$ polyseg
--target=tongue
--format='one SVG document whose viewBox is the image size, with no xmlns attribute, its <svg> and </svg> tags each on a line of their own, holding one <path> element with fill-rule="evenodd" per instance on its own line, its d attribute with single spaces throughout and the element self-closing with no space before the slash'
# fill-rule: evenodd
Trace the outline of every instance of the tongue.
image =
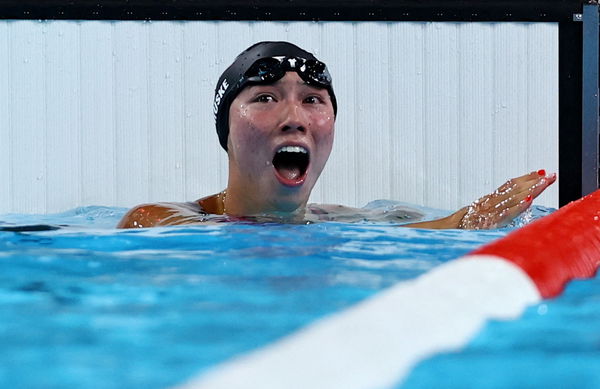
<svg viewBox="0 0 600 389">
<path fill-rule="evenodd" d="M 300 177 L 301 173 L 299 168 L 298 167 L 290 166 L 282 166 L 277 169 L 280 175 L 290 180 L 294 180 Z"/>
</svg>

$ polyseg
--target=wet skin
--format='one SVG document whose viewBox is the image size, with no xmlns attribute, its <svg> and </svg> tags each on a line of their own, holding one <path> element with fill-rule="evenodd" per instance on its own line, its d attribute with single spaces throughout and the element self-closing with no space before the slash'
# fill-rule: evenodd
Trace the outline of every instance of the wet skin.
<svg viewBox="0 0 600 389">
<path fill-rule="evenodd" d="M 303 214 L 310 194 L 328 159 L 333 144 L 334 132 L 334 111 L 328 92 L 308 85 L 294 72 L 288 72 L 283 78 L 271 85 L 256 85 L 245 88 L 236 98 L 231 105 L 229 119 L 230 130 L 228 142 L 229 176 L 225 204 L 227 214 L 236 216 L 279 213 Z M 289 175 L 295 179 L 285 180 L 286 173 L 280 174 L 273 164 L 276 151 L 286 146 L 299 146 L 308 151 L 309 161 L 305 174 L 297 176 Z"/>
<path fill-rule="evenodd" d="M 336 215 L 355 213 L 358 220 L 368 219 L 368 211 L 335 205 L 306 205 L 310 194 L 328 159 L 333 143 L 335 118 L 328 91 L 308 86 L 296 73 L 288 72 L 283 78 L 271 85 L 256 85 L 245 88 L 231 104 L 229 116 L 230 132 L 228 142 L 229 176 L 226 191 L 199 199 L 195 202 L 146 204 L 131 209 L 118 224 L 117 228 L 137 228 L 170 225 L 210 223 L 215 221 L 205 217 L 207 214 L 239 217 L 248 216 L 268 216 L 283 221 L 296 222 L 307 220 L 336 220 Z M 402 225 L 419 228 L 460 228 L 469 229 L 492 228 L 503 226 L 528 208 L 534 199 L 556 180 L 556 175 L 539 170 L 508 181 L 491 194 L 485 196 L 445 218 L 431 221 Z M 308 152 L 309 162 L 305 170 L 299 173 L 297 169 L 275 169 L 273 164 L 275 152 L 283 146 L 300 146 Z"/>
</svg>

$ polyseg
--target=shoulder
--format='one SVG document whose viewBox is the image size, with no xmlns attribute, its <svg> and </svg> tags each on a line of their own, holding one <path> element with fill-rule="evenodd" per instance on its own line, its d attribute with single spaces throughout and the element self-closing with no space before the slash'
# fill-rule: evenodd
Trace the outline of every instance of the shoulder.
<svg viewBox="0 0 600 389">
<path fill-rule="evenodd" d="M 353 223 L 354 222 L 378 222 L 405 223 L 407 222 L 421 220 L 424 215 L 421 211 L 417 209 L 395 204 L 382 206 L 359 208 L 349 207 L 341 205 L 329 204 L 308 204 L 307 219 L 317 221 L 333 221 Z"/>
<path fill-rule="evenodd" d="M 336 204 L 309 204 L 307 207 L 306 217 L 308 220 L 321 221 L 354 221 L 361 218 L 363 210 Z"/>
<path fill-rule="evenodd" d="M 136 206 L 131 209 L 126 213 L 118 224 L 116 228 L 142 228 L 181 224 L 188 224 L 201 221 L 200 218 L 204 213 L 198 203 L 189 202 L 191 203 L 160 203 L 144 204 Z"/>
</svg>

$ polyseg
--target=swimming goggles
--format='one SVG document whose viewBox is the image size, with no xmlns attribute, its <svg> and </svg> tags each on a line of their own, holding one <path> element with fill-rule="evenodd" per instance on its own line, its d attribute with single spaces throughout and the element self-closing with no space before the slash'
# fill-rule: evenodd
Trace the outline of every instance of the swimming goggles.
<svg viewBox="0 0 600 389">
<path fill-rule="evenodd" d="M 267 83 L 272 83 L 282 78 L 287 71 L 294 71 L 308 84 L 316 87 L 327 88 L 331 86 L 332 80 L 325 64 L 317 60 L 308 59 L 297 57 L 292 57 L 277 56 L 262 58 L 256 61 L 244 74 L 244 81 L 248 82 Z"/>
</svg>

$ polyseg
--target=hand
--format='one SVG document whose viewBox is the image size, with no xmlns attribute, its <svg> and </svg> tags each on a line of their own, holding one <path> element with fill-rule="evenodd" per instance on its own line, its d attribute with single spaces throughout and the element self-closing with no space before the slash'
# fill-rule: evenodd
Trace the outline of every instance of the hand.
<svg viewBox="0 0 600 389">
<path fill-rule="evenodd" d="M 527 209 L 529 208 L 533 200 L 538 196 L 550 185 L 556 181 L 556 172 L 547 176 L 545 170 L 540 170 L 510 180 L 501 186 L 494 192 L 477 200 L 470 205 L 458 211 L 456 214 L 463 215 L 458 224 L 458 228 L 465 229 L 487 229 L 501 227 L 507 224 Z"/>
</svg>

